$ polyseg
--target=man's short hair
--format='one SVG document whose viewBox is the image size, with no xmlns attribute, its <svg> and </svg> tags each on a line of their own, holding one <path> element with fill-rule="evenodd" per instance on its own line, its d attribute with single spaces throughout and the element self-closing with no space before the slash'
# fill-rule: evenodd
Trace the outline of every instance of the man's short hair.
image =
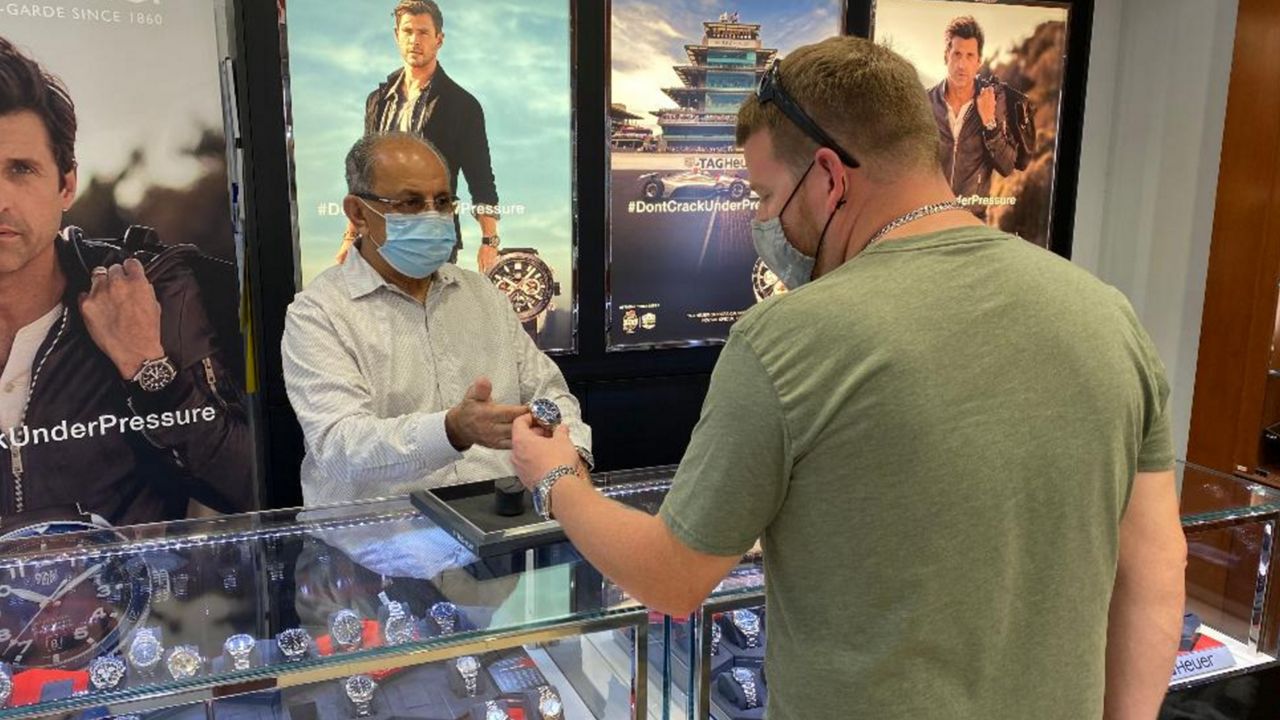
<svg viewBox="0 0 1280 720">
<path fill-rule="evenodd" d="M 956 38 L 967 39 L 976 39 L 978 44 L 978 50 L 980 57 L 983 52 L 985 41 L 985 36 L 978 22 L 971 16 L 961 16 L 953 19 L 947 27 L 944 34 L 946 51 L 950 52 L 952 40 Z"/>
<path fill-rule="evenodd" d="M 891 180 L 906 172 L 937 169 L 939 160 L 938 130 L 926 93 L 912 64 L 888 48 L 858 37 L 836 37 L 795 49 L 782 61 L 779 70 L 781 87 L 824 130 L 859 161 L 870 177 L 879 181 Z M 768 130 L 773 141 L 775 155 L 798 174 L 808 166 L 818 146 L 772 103 L 762 104 L 754 94 L 745 101 L 738 114 L 736 138 L 739 147 L 760 130 Z"/>
<path fill-rule="evenodd" d="M 381 142 L 392 139 L 402 139 L 418 143 L 435 155 L 442 165 L 446 177 L 450 174 L 449 166 L 443 155 L 435 145 L 419 135 L 400 131 L 385 132 L 368 134 L 358 139 L 347 154 L 345 162 L 345 176 L 349 194 L 356 195 L 373 193 L 374 178 L 374 157 L 376 149 Z"/>
<path fill-rule="evenodd" d="M 64 176 L 76 167 L 75 152 L 77 122 L 74 104 L 63 82 L 57 77 L 46 71 L 34 60 L 24 55 L 9 41 L 0 36 L 0 116 L 29 110 L 41 118 L 50 138 L 51 149 L 60 174 Z"/>
<path fill-rule="evenodd" d="M 444 31 L 444 20 L 442 12 L 435 0 L 400 0 L 393 13 L 396 28 L 398 28 L 403 15 L 417 15 L 428 14 L 432 17 L 437 34 Z"/>
</svg>

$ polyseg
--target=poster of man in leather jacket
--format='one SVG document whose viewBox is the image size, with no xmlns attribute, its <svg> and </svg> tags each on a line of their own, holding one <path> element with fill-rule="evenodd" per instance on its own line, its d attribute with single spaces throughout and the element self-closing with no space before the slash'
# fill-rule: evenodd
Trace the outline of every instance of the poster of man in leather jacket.
<svg viewBox="0 0 1280 720">
<path fill-rule="evenodd" d="M 1069 3 L 967 2 L 940 2 L 936 0 L 876 0 L 875 40 L 887 43 L 914 62 L 928 94 L 939 130 L 940 161 L 956 195 L 979 219 L 1042 246 L 1048 247 L 1051 203 L 1056 165 L 1056 139 L 1066 42 Z"/>
<path fill-rule="evenodd" d="M 208 512 L 237 512 L 255 509 L 254 444 L 245 398 L 244 353 L 238 318 L 239 293 L 224 149 L 216 31 L 210 7 L 175 3 L 122 12 L 97 0 L 85 0 L 56 12 L 4 17 L 0 43 L 0 517 L 5 523 L 79 509 L 119 525 L 171 520 Z"/>
</svg>

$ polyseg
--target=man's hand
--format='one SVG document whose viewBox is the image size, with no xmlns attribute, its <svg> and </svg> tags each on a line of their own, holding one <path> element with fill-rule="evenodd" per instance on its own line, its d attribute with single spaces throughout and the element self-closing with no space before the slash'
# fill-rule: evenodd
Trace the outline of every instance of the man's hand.
<svg viewBox="0 0 1280 720">
<path fill-rule="evenodd" d="M 481 245 L 477 257 L 477 261 L 480 274 L 487 274 L 492 267 L 497 264 L 499 253 L 497 249 L 491 246 L 485 245 Z"/>
<path fill-rule="evenodd" d="M 497 404 L 491 401 L 492 385 L 488 378 L 480 377 L 472 384 L 459 404 L 447 412 L 445 424 L 449 441 L 458 451 L 464 451 L 475 445 L 493 449 L 506 450 L 512 447 L 512 422 L 529 411 L 526 406 Z"/>
<path fill-rule="evenodd" d="M 122 264 L 93 269 L 91 289 L 79 297 L 80 309 L 91 338 L 100 350 L 115 364 L 123 379 L 132 380 L 140 370 L 145 361 L 161 358 L 166 354 L 161 341 L 161 309 L 152 286 L 146 277 L 142 263 L 131 257 Z"/>
<path fill-rule="evenodd" d="M 531 490 L 553 469 L 563 465 L 576 466 L 581 462 L 577 449 L 573 444 L 567 427 L 563 424 L 557 427 L 554 435 L 549 435 L 547 431 L 537 424 L 531 414 L 526 414 L 513 422 L 512 428 L 513 464 L 522 483 Z"/>
<path fill-rule="evenodd" d="M 997 105 L 995 91 L 993 86 L 986 86 L 979 94 L 975 103 L 981 120 L 984 127 L 990 127 L 996 120 L 996 115 Z"/>
</svg>

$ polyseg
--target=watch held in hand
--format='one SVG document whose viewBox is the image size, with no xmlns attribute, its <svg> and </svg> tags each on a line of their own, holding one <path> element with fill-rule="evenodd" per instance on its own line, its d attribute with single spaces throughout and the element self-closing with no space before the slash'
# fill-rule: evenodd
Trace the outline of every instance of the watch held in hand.
<svg viewBox="0 0 1280 720">
<path fill-rule="evenodd" d="M 164 356 L 157 359 L 146 360 L 131 381 L 139 386 L 143 391 L 151 393 L 161 391 L 176 379 L 177 371 L 175 367 L 168 357 Z"/>
</svg>

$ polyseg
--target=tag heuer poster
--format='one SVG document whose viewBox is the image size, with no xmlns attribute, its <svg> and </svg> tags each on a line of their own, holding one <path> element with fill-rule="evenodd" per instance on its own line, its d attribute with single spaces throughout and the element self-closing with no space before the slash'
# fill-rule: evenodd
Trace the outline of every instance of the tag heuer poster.
<svg viewBox="0 0 1280 720">
<path fill-rule="evenodd" d="M 876 0 L 874 39 L 893 48 L 914 63 L 930 100 L 939 129 L 942 169 L 958 198 L 982 221 L 1043 247 L 1049 247 L 1061 89 L 1065 72 L 1069 3 L 1044 2 L 963 2 L 932 0 Z"/>
<path fill-rule="evenodd" d="M 456 225 L 462 243 L 456 265 L 488 276 L 510 299 L 525 328 L 543 351 L 571 351 L 575 348 L 572 85 L 571 80 L 571 8 L 569 0 L 509 0 L 505 2 L 362 0 L 283 1 L 299 254 L 303 284 L 334 264 L 348 234 L 342 202 L 347 193 L 343 161 L 352 144 L 365 133 L 401 130 L 421 135 L 438 147 L 456 178 L 454 192 L 460 199 Z M 497 251 L 481 243 L 496 237 Z"/>
<path fill-rule="evenodd" d="M 845 3 L 828 0 L 798 0 L 781 4 L 767 0 L 743 0 L 726 13 L 695 0 L 613 0 L 611 9 L 610 150 L 610 349 L 626 349 L 724 342 L 732 323 L 755 303 L 785 289 L 759 259 L 752 246 L 750 223 L 759 202 L 747 185 L 745 162 L 735 146 L 736 112 L 772 61 L 794 48 L 843 33 Z"/>
</svg>

